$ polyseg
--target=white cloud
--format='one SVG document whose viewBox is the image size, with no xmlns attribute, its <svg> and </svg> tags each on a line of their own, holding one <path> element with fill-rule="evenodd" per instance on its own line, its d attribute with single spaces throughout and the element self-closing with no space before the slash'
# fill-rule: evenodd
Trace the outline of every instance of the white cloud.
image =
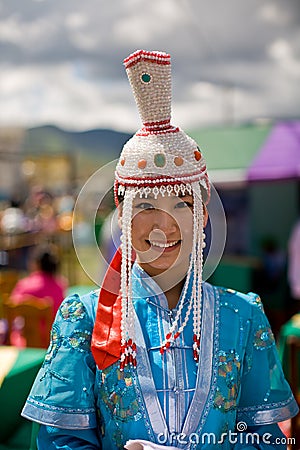
<svg viewBox="0 0 300 450">
<path fill-rule="evenodd" d="M 136 128 L 138 119 L 133 107 L 127 103 L 110 103 L 106 97 L 105 86 L 87 81 L 74 75 L 74 67 L 68 63 L 57 66 L 44 67 L 42 72 L 38 66 L 27 66 L 17 71 L 12 72 L 10 67 L 2 68 L 0 72 L 0 83 L 6 94 L 2 98 L 2 105 L 0 113 L 0 124 L 10 125 L 14 123 L 49 123 L 62 124 L 68 128 L 113 127 L 118 123 L 118 129 Z M 118 91 L 120 87 L 111 85 L 109 89 Z"/>
<path fill-rule="evenodd" d="M 94 36 L 88 34 L 90 33 L 83 31 L 78 31 L 74 32 L 70 35 L 70 41 L 74 44 L 76 48 L 83 50 L 88 50 L 86 51 L 92 50 L 97 48 L 97 40 L 95 40 Z"/>
<path fill-rule="evenodd" d="M 53 28 L 53 24 L 46 18 L 42 19 L 38 19 L 33 22 L 27 23 L 21 20 L 20 16 L 18 14 L 14 14 L 14 15 L 1 22 L 0 33 L 0 40 L 5 41 L 20 45 L 22 47 L 27 47 L 34 44 L 38 45 L 41 38 L 46 36 Z"/>
<path fill-rule="evenodd" d="M 176 28 L 180 28 L 185 25 L 185 20 L 182 14 L 182 8 L 172 0 L 145 2 L 138 0 L 132 0 L 126 2 L 126 7 L 120 16 L 116 18 L 113 27 L 113 32 L 118 42 L 126 42 L 127 44 L 136 45 L 137 41 L 141 45 L 149 45 L 149 41 L 159 42 L 159 39 L 169 37 L 170 41 L 176 32 Z"/>
<path fill-rule="evenodd" d="M 214 97 L 218 93 L 219 93 L 220 88 L 217 86 L 207 82 L 197 82 L 190 85 L 189 92 L 192 97 L 202 100 L 208 99 L 209 100 Z"/>
<path fill-rule="evenodd" d="M 58 32 L 58 23 L 54 20 L 50 20 L 46 17 L 42 17 L 30 22 L 23 21 L 19 14 L 15 14 L 0 22 L 0 42 L 12 44 L 24 55 L 32 55 L 44 52 L 52 45 L 53 36 L 56 36 Z"/>
<path fill-rule="evenodd" d="M 292 51 L 291 47 L 287 41 L 283 39 L 279 39 L 272 43 L 269 48 L 269 55 L 273 58 L 279 61 L 284 60 L 291 59 L 292 55 Z"/>
<path fill-rule="evenodd" d="M 73 30 L 80 29 L 87 26 L 89 22 L 87 15 L 81 12 L 73 12 L 69 14 L 67 14 L 65 21 L 67 27 Z"/>
<path fill-rule="evenodd" d="M 75 13 L 68 14 L 65 19 L 65 23 L 66 27 L 69 31 L 69 37 L 70 41 L 75 47 L 84 51 L 92 50 L 97 48 L 98 44 L 97 33 L 91 25 L 89 18 L 86 13 L 78 12 L 73 12 Z"/>
<path fill-rule="evenodd" d="M 288 8 L 283 8 L 281 7 L 277 4 L 273 2 L 267 2 L 260 7 L 258 11 L 258 16 L 262 18 L 266 23 L 268 23 L 276 25 L 285 25 L 289 23 L 291 18 L 291 14 Z"/>
<path fill-rule="evenodd" d="M 298 81 L 300 73 L 299 49 L 300 35 L 296 21 L 295 0 L 247 0 L 228 0 L 226 9 L 222 0 L 206 3 L 195 0 L 115 0 L 111 2 L 104 0 L 73 0 L 67 3 L 56 0 L 37 2 L 23 0 L 15 7 L 17 0 L 6 2 L 0 1 L 0 42 L 1 50 L 0 83 L 0 124 L 17 121 L 27 124 L 50 122 L 75 127 L 112 127 L 134 132 L 140 124 L 133 98 L 122 64 L 122 59 L 138 48 L 164 50 L 171 53 L 173 65 L 173 116 L 179 126 L 189 128 L 222 121 L 232 113 L 237 121 L 264 115 L 299 115 Z"/>
<path fill-rule="evenodd" d="M 290 43 L 283 39 L 278 39 L 271 44 L 268 50 L 270 57 L 280 66 L 281 70 L 281 74 L 284 72 L 293 77 L 300 77 L 300 59 L 295 57 L 293 49 Z"/>
</svg>

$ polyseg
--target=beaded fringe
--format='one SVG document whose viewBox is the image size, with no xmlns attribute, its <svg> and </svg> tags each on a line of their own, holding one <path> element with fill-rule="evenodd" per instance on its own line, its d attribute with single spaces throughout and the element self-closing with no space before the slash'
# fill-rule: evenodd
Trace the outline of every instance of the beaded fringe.
<svg viewBox="0 0 300 450">
<path fill-rule="evenodd" d="M 161 345 L 160 351 L 162 355 L 181 334 L 187 324 L 192 310 L 193 310 L 193 358 L 198 363 L 200 348 L 201 316 L 202 306 L 202 275 L 203 257 L 204 237 L 203 228 L 204 222 L 202 197 L 200 185 L 199 181 L 189 184 L 171 185 L 149 188 L 151 187 L 129 187 L 125 188 L 119 184 L 118 193 L 124 196 L 123 208 L 121 245 L 122 251 L 121 280 L 122 309 L 121 326 L 121 357 L 120 370 L 122 371 L 129 364 L 136 367 L 135 319 L 135 314 L 132 297 L 132 286 L 131 263 L 132 258 L 131 235 L 131 228 L 133 204 L 133 200 L 137 195 L 146 197 L 152 193 L 156 199 L 159 194 L 164 195 L 182 195 L 186 194 L 193 195 L 193 244 L 190 262 L 185 283 L 183 289 L 183 293 L 180 300 L 175 318 L 170 329 Z M 184 318 L 182 316 L 183 307 L 187 298 L 187 292 L 192 278 L 192 297 L 189 301 L 189 305 Z"/>
</svg>

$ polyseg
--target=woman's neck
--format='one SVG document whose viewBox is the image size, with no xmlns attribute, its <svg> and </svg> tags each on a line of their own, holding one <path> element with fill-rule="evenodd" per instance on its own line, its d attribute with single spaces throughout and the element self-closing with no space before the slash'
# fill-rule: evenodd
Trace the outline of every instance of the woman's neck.
<svg viewBox="0 0 300 450">
<path fill-rule="evenodd" d="M 165 293 L 168 303 L 169 309 L 173 309 L 177 306 L 182 290 L 184 283 L 185 280 L 182 280 L 182 281 L 167 291 Z"/>
<path fill-rule="evenodd" d="M 188 267 L 188 261 L 186 261 L 181 264 L 175 265 L 164 271 L 156 275 L 152 275 L 139 263 L 143 268 L 153 279 L 157 283 L 161 290 L 165 293 L 168 303 L 169 308 L 172 309 L 176 307 L 181 295 L 181 292 L 186 278 Z"/>
</svg>

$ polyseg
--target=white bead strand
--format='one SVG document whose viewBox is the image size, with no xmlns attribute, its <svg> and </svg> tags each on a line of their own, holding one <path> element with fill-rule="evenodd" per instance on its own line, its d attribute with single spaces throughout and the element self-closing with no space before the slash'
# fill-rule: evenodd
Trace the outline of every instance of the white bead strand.
<svg viewBox="0 0 300 450">
<path fill-rule="evenodd" d="M 132 298 L 132 277 L 131 273 L 132 257 L 131 231 L 132 223 L 132 214 L 133 200 L 136 194 L 136 189 L 128 188 L 125 192 L 122 217 L 122 253 L 121 276 L 121 292 L 122 296 L 121 325 L 121 355 L 120 370 L 122 371 L 129 363 L 136 367 L 136 347 L 135 340 L 134 309 Z"/>
</svg>

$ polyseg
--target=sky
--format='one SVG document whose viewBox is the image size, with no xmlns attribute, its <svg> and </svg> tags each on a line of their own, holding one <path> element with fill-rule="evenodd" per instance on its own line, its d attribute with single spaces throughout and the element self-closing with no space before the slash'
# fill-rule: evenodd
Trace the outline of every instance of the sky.
<svg viewBox="0 0 300 450">
<path fill-rule="evenodd" d="M 140 127 L 140 121 L 123 65 L 123 59 L 137 49 L 158 50 L 170 53 L 172 61 L 172 123 L 187 130 L 213 125 L 232 124 L 276 118 L 300 118 L 300 5 L 298 0 L 144 0 L 0 0 L 0 127 L 9 125 L 30 127 L 45 124 L 53 124 L 66 129 L 81 130 L 96 128 L 109 128 L 132 133 Z"/>
</svg>

